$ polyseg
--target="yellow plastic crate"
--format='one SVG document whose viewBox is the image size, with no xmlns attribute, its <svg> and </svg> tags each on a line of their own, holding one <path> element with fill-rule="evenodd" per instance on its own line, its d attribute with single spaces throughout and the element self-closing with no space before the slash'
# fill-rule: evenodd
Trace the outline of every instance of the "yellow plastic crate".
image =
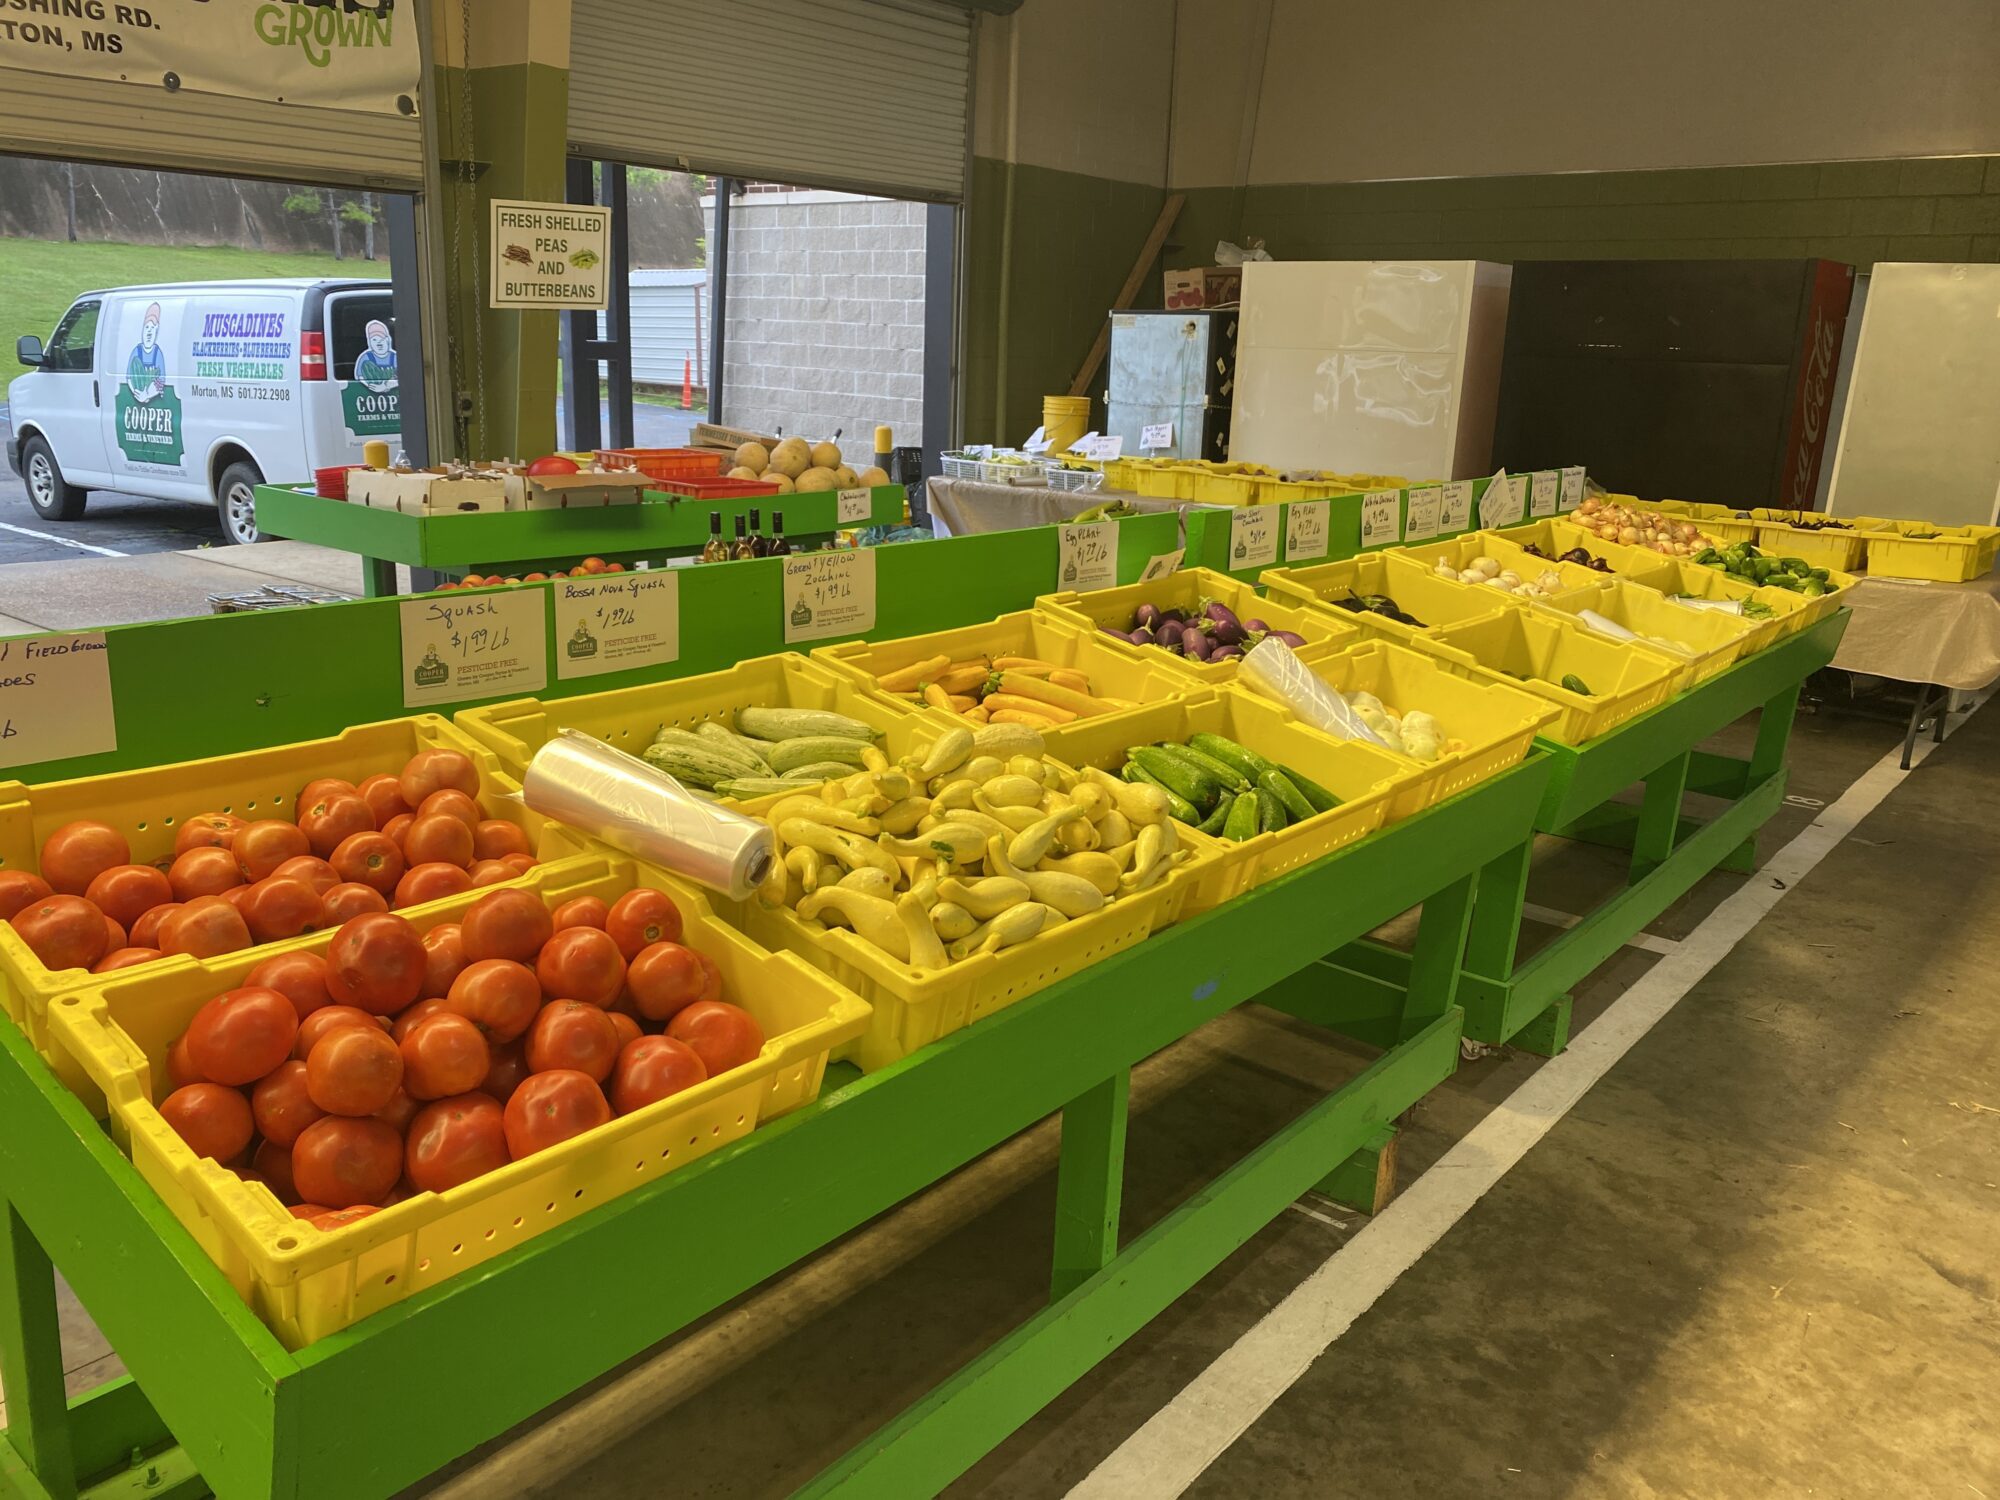
<svg viewBox="0 0 2000 1500">
<path fill-rule="evenodd" d="M 1552 612 L 1523 610 L 1443 628 L 1432 638 L 1419 638 L 1414 644 L 1472 679 L 1514 685 L 1561 707 L 1562 719 L 1541 731 L 1549 737 L 1575 746 L 1582 744 L 1665 702 L 1673 693 L 1680 664 L 1636 645 L 1611 642 Z M 1575 675 L 1593 690 L 1589 697 L 1559 686 L 1564 675 Z"/>
<path fill-rule="evenodd" d="M 294 820 L 297 793 L 314 778 L 335 777 L 356 782 L 373 773 L 397 773 L 420 749 L 451 748 L 466 752 L 479 770 L 484 816 L 514 823 L 524 830 L 541 861 L 557 860 L 596 847 L 585 835 L 546 819 L 504 794 L 513 789 L 493 754 L 437 714 L 423 714 L 356 727 L 327 738 L 143 769 L 27 786 L 18 782 L 0 782 L 0 869 L 37 870 L 41 845 L 58 828 L 79 818 L 105 822 L 127 837 L 134 863 L 170 861 L 175 839 L 184 820 L 206 812 L 231 812 L 251 820 L 273 817 Z M 22 1027 L 32 1044 L 46 1053 L 45 1013 L 49 997 L 86 979 L 83 970 L 48 971 L 8 923 L 0 923 L 0 1010 Z M 257 945 L 245 952 L 266 957 L 278 945 Z M 127 973 L 149 974 L 158 965 L 139 965 Z"/>
<path fill-rule="evenodd" d="M 1801 629 L 1818 617 L 1807 608 L 1822 602 L 1782 589 L 1753 587 L 1710 568 L 1677 560 L 1671 582 L 1658 590 L 1671 602 L 1674 595 L 1688 595 L 1703 599 L 1754 600 L 1769 606 L 1772 615 L 1759 620 L 1741 616 L 1748 628 L 1742 656 L 1750 655 Z"/>
<path fill-rule="evenodd" d="M 1559 612 L 1593 634 L 1601 634 L 1580 618 L 1586 609 L 1644 637 L 1658 638 L 1643 643 L 1649 650 L 1682 663 L 1673 686 L 1677 693 L 1724 671 L 1742 656 L 1754 622 L 1739 615 L 1696 609 L 1673 603 L 1654 590 L 1613 577 L 1599 584 L 1593 598 L 1542 603 L 1537 606 Z M 1660 645 L 1659 640 L 1674 642 L 1682 649 L 1679 655 Z"/>
<path fill-rule="evenodd" d="M 1567 597 L 1593 588 L 1605 576 L 1596 570 L 1528 552 L 1518 539 L 1508 530 L 1469 532 L 1451 540 L 1396 548 L 1394 552 L 1435 572 L 1437 563 L 1445 562 L 1462 572 L 1478 557 L 1488 556 L 1523 579 L 1535 580 L 1545 571 L 1555 571 L 1564 587 L 1557 597 Z M 1508 595 L 1517 603 L 1533 603 L 1533 596 Z"/>
<path fill-rule="evenodd" d="M 1748 510 L 1722 505 L 1674 500 L 1648 501 L 1625 495 L 1605 496 L 1608 501 L 1646 509 L 1692 521 L 1708 534 L 1723 542 L 1756 540 L 1757 520 Z"/>
<path fill-rule="evenodd" d="M 1434 633 L 1444 625 L 1522 609 L 1523 605 L 1499 590 L 1446 581 L 1434 574 L 1429 566 L 1406 556 L 1384 551 L 1302 568 L 1265 569 L 1259 580 L 1271 597 L 1303 603 L 1314 609 L 1359 625 L 1369 635 L 1403 642 Z M 1422 625 L 1410 626 L 1373 612 L 1344 610 L 1334 601 L 1370 594 L 1386 595 Z"/>
<path fill-rule="evenodd" d="M 1311 665 L 1314 675 L 1345 696 L 1368 691 L 1400 715 L 1416 709 L 1433 714 L 1448 738 L 1464 741 L 1467 748 L 1442 755 L 1435 763 L 1417 763 L 1418 778 L 1392 792 L 1388 820 L 1392 823 L 1463 791 L 1522 760 L 1536 737 L 1562 717 L 1560 709 L 1513 683 L 1475 681 L 1453 673 L 1431 656 L 1383 640 L 1367 641 Z"/>
<path fill-rule="evenodd" d="M 1605 563 L 1611 574 L 1601 569 L 1584 567 L 1593 583 L 1613 574 L 1653 585 L 1675 576 L 1671 558 L 1639 547 L 1601 540 L 1565 518 L 1555 517 L 1530 522 L 1491 533 L 1524 546 L 1531 542 L 1555 557 L 1579 547 Z"/>
<path fill-rule="evenodd" d="M 1218 858 L 1195 881 L 1184 915 L 1194 915 L 1364 837 L 1404 814 L 1393 811 L 1399 799 L 1429 780 L 1429 769 L 1377 746 L 1334 738 L 1307 728 L 1286 709 L 1239 685 L 1173 704 L 1156 705 L 1132 720 L 1071 735 L 1064 747 L 1068 763 L 1120 773 L 1132 748 L 1165 741 L 1183 742 L 1193 733 L 1219 734 L 1279 765 L 1292 767 L 1340 799 L 1340 806 L 1283 829 L 1237 842 L 1217 840 Z M 1418 811 L 1429 802 L 1420 799 L 1408 812 Z"/>
<path fill-rule="evenodd" d="M 1153 581 L 1083 593 L 1067 592 L 1042 596 L 1035 601 L 1037 611 L 1050 614 L 1079 629 L 1095 633 L 1101 643 L 1213 686 L 1236 680 L 1238 660 L 1215 663 L 1196 662 L 1159 647 L 1136 645 L 1101 634 L 1105 629 L 1129 629 L 1135 609 L 1145 603 L 1197 613 L 1205 600 L 1218 600 L 1244 620 L 1261 619 L 1272 628 L 1293 631 L 1308 642 L 1297 654 L 1310 661 L 1362 638 L 1360 627 L 1299 605 L 1261 597 L 1253 586 L 1208 569 L 1185 569 Z"/>
<path fill-rule="evenodd" d="M 1134 491 L 1142 497 L 1189 500 L 1193 498 L 1194 472 L 1179 462 L 1156 462 L 1136 466 L 1132 475 Z"/>
<path fill-rule="evenodd" d="M 866 1027 L 869 1006 L 793 955 L 767 951 L 717 918 L 703 892 L 623 857 L 586 856 L 533 872 L 530 885 L 551 906 L 587 894 L 610 900 L 639 884 L 668 891 L 683 912 L 686 944 L 712 957 L 721 970 L 725 996 L 755 1016 L 768 1038 L 758 1059 L 561 1144 L 440 1194 L 420 1193 L 355 1223 L 327 1232 L 292 1218 L 273 1193 L 192 1152 L 158 1114 L 154 1090 L 164 1088 L 166 1052 L 202 1004 L 240 982 L 256 960 L 242 953 L 208 960 L 178 959 L 170 969 L 110 973 L 59 999 L 52 1019 L 55 1041 L 109 1103 L 109 1128 L 147 1181 L 285 1346 L 294 1350 L 481 1263 L 746 1135 L 759 1124 L 816 1099 L 830 1052 Z M 419 928 L 455 920 L 482 890 L 411 914 Z M 323 951 L 329 933 L 285 945 Z"/>
<path fill-rule="evenodd" d="M 1756 544 L 1761 551 L 1774 556 L 1800 558 L 1811 566 L 1850 574 L 1860 566 L 1868 545 L 1862 533 L 1856 530 L 1839 528 L 1808 530 L 1777 520 L 1766 519 L 1760 515 Z"/>
<path fill-rule="evenodd" d="M 1083 673 L 1096 694 L 1126 700 L 1136 705 L 1184 695 L 1198 687 L 1192 678 L 1169 667 L 1164 651 L 1143 655 L 1051 614 L 1026 609 L 998 617 L 993 621 L 884 642 L 847 642 L 813 650 L 813 660 L 858 687 L 862 695 L 901 713 L 916 713 L 914 706 L 875 687 L 878 677 L 941 654 L 953 660 L 1014 655 L 1044 660 Z M 945 718 L 935 710 L 926 710 L 925 718 Z M 1051 732 L 1051 744 L 1061 735 L 1059 730 Z"/>
<path fill-rule="evenodd" d="M 1232 472 L 1206 467 L 1194 472 L 1190 479 L 1191 494 L 1187 497 L 1198 503 L 1239 506 L 1256 503 L 1264 476 L 1247 472 Z"/>
<path fill-rule="evenodd" d="M 1854 517 L 1853 524 L 1864 532 L 1867 572 L 1876 576 L 1950 582 L 1970 581 L 1992 570 L 2000 543 L 2000 528 L 1969 526 L 1941 526 L 1923 522 Z"/>
<path fill-rule="evenodd" d="M 733 730 L 735 709 L 748 706 L 834 711 L 885 731 L 917 706 L 890 709 L 847 677 L 791 651 L 749 660 L 713 673 L 557 699 L 522 698 L 458 712 L 455 725 L 493 753 L 508 776 L 519 781 L 535 753 L 553 737 L 568 729 L 581 730 L 633 756 L 639 756 L 663 726 L 692 730 L 703 722 L 716 721 Z"/>
</svg>

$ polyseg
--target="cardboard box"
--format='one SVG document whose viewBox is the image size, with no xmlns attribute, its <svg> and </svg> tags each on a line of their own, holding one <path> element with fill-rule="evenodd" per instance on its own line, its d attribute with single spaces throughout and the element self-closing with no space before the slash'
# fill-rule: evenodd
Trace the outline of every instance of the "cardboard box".
<svg viewBox="0 0 2000 1500">
<path fill-rule="evenodd" d="M 505 481 L 500 473 L 452 474 L 442 467 L 422 470 L 385 470 L 353 469 L 347 476 L 347 502 L 417 515 L 496 512 L 506 508 Z"/>
<path fill-rule="evenodd" d="M 505 508 L 509 510 L 537 510 L 585 508 L 638 503 L 646 489 L 654 483 L 648 476 L 634 472 L 583 472 L 529 477 L 521 468 L 505 471 Z"/>
<path fill-rule="evenodd" d="M 1164 274 L 1164 306 L 1168 311 L 1210 307 L 1240 302 L 1242 273 L 1241 266 L 1168 269 Z"/>
</svg>

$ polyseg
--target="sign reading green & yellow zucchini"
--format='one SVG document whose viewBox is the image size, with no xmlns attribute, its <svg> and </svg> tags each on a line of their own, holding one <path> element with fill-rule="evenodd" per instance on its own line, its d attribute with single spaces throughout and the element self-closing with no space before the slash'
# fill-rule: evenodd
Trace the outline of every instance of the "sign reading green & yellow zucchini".
<svg viewBox="0 0 2000 1500">
<path fill-rule="evenodd" d="M 1438 532 L 1442 535 L 1455 534 L 1469 529 L 1474 485 L 1470 479 L 1446 483 L 1441 486 L 1441 500 Z"/>
<path fill-rule="evenodd" d="M 553 580 L 557 672 L 558 679 L 570 679 L 674 662 L 679 654 L 679 575 L 676 570 L 657 569 Z"/>
<path fill-rule="evenodd" d="M 853 548 L 783 556 L 783 582 L 784 640 L 789 644 L 863 633 L 874 628 L 876 617 L 876 554 L 872 548 Z"/>
<path fill-rule="evenodd" d="M 1116 585 L 1117 522 L 1092 522 L 1065 524 L 1059 526 L 1058 590 L 1087 591 Z"/>
<path fill-rule="evenodd" d="M 1326 556 L 1329 550 L 1329 528 L 1330 500 L 1293 501 L 1286 506 L 1285 558 L 1287 562 L 1296 563 Z"/>
<path fill-rule="evenodd" d="M 1532 476 L 1530 511 L 1535 518 L 1553 517 L 1557 512 L 1560 489 L 1560 475 L 1555 471 L 1537 471 Z"/>
<path fill-rule="evenodd" d="M 1268 566 L 1278 562 L 1279 506 L 1275 504 L 1233 507 L 1231 513 L 1230 568 L 1235 569 Z"/>
<path fill-rule="evenodd" d="M 1404 539 L 1411 542 L 1432 539 L 1438 535 L 1442 493 L 1441 487 L 1433 485 L 1410 489 L 1408 493 L 1408 509 Z"/>
<path fill-rule="evenodd" d="M 399 604 L 403 698 L 406 707 L 417 708 L 459 701 L 541 692 L 547 685 L 546 594 L 540 587 L 508 587 L 489 593 L 422 596 Z"/>
<path fill-rule="evenodd" d="M 117 735 L 104 632 L 0 638 L 0 767 L 16 767 L 116 750 Z"/>
<path fill-rule="evenodd" d="M 1361 545 L 1364 549 L 1395 544 L 1401 540 L 1401 492 L 1397 490 L 1383 490 L 1365 494 L 1362 499 L 1361 516 Z"/>
</svg>

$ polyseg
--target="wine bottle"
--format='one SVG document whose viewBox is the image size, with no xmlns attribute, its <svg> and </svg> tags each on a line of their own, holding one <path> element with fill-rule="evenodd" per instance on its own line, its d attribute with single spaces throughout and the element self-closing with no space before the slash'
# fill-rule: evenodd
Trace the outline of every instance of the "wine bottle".
<svg viewBox="0 0 2000 1500">
<path fill-rule="evenodd" d="M 730 556 L 734 559 L 747 559 L 753 557 L 754 553 L 747 535 L 745 517 L 740 515 L 735 518 L 734 527 L 735 537 Z"/>
<path fill-rule="evenodd" d="M 700 561 L 705 563 L 730 559 L 730 553 L 722 533 L 722 520 L 719 510 L 710 514 L 710 533 L 709 538 L 700 556 Z"/>
<path fill-rule="evenodd" d="M 770 548 L 769 539 L 763 535 L 760 512 L 756 507 L 749 510 L 748 523 L 752 553 L 756 558 L 768 555 Z"/>
<path fill-rule="evenodd" d="M 783 519 L 782 514 L 774 510 L 772 517 L 772 535 L 769 542 L 767 555 L 790 555 L 793 549 L 783 535 Z"/>
</svg>

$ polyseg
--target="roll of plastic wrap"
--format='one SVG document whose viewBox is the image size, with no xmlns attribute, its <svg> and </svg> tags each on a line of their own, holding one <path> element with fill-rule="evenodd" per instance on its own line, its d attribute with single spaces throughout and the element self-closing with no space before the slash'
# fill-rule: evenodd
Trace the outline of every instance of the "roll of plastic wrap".
<svg viewBox="0 0 2000 1500">
<path fill-rule="evenodd" d="M 523 780 L 523 800 L 533 811 L 589 833 L 613 846 L 738 900 L 747 898 L 765 877 L 775 857 L 774 834 L 764 823 L 701 800 L 669 775 L 582 732 L 568 729 L 551 740 L 532 758 Z"/>
<path fill-rule="evenodd" d="M 1695 609 L 1742 615 L 1742 601 L 1733 599 L 1711 599 L 1688 596 L 1669 595 L 1671 602 Z"/>
<path fill-rule="evenodd" d="M 1315 676 L 1284 643 L 1268 635 L 1244 657 L 1239 667 L 1239 682 L 1291 710 L 1301 721 L 1339 738 L 1359 740 L 1389 749 L 1388 742 L 1367 726 L 1342 695 Z"/>
<path fill-rule="evenodd" d="M 1624 641 L 1637 640 L 1637 633 L 1622 625 L 1592 610 L 1584 609 L 1579 612 L 1579 618 L 1592 629 L 1613 639 Z"/>
</svg>

